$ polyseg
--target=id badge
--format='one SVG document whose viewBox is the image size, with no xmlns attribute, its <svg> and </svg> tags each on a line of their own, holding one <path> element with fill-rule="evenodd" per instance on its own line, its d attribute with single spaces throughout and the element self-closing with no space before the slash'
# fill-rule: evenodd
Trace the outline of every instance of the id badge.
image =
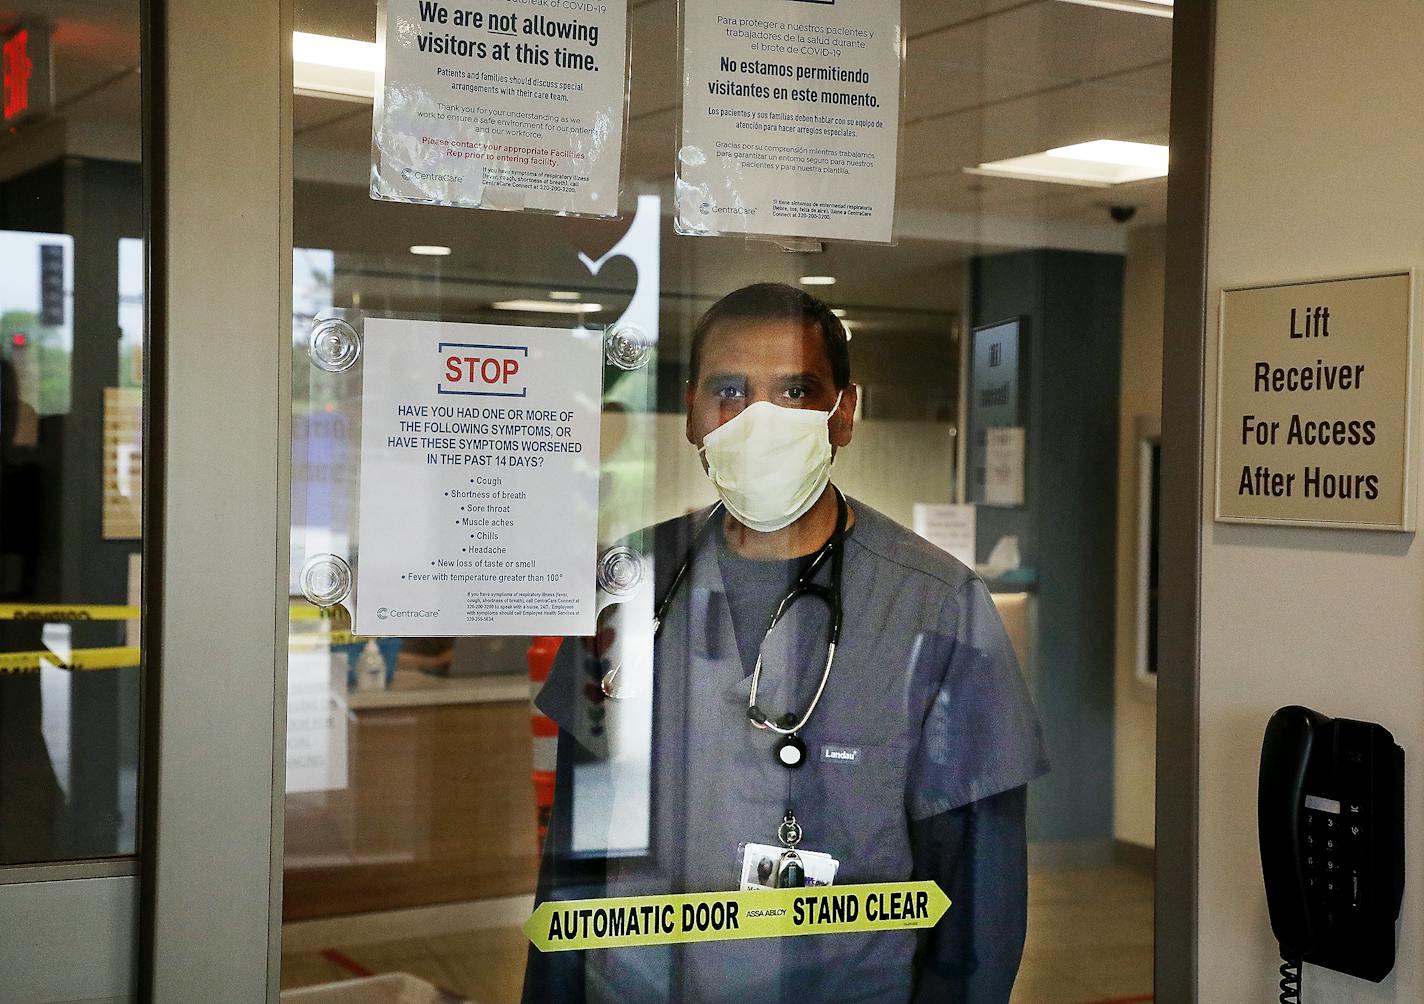
<svg viewBox="0 0 1424 1004">
<path fill-rule="evenodd" d="M 744 891 L 779 888 L 777 881 L 779 863 L 789 848 L 759 843 L 745 843 L 738 846 L 741 864 L 739 890 Z M 832 885 L 840 862 L 826 853 L 807 850 L 797 847 L 795 851 L 804 867 L 806 887 L 825 886 Z"/>
</svg>

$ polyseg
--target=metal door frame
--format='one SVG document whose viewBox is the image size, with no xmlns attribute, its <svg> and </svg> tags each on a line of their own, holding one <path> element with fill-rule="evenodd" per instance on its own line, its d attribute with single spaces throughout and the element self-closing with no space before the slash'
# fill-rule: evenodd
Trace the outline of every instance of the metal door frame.
<svg viewBox="0 0 1424 1004">
<path fill-rule="evenodd" d="M 274 599 L 287 591 L 290 438 L 292 2 L 216 4 L 208 0 L 146 0 L 143 11 L 148 305 L 145 507 L 144 725 L 137 992 L 139 1000 L 235 1002 L 275 999 L 279 977 L 287 610 Z"/>
<path fill-rule="evenodd" d="M 149 205 L 149 314 L 145 476 L 145 690 L 138 978 L 140 1000 L 275 1000 L 279 980 L 287 613 L 274 599 L 287 589 L 290 445 L 291 63 L 292 1 L 230 6 L 203 0 L 144 0 L 145 155 Z M 1163 579 L 1158 700 L 1156 994 L 1161 1003 L 1197 1000 L 1198 649 L 1206 235 L 1215 0 L 1183 0 L 1175 9 L 1163 403 L 1163 565 L 1176 571 Z"/>
<path fill-rule="evenodd" d="M 1190 1004 L 1198 998 L 1199 730 L 1200 589 L 1203 528 L 1202 462 L 1204 439 L 1206 316 L 1206 260 L 1209 200 L 1212 93 L 1215 52 L 1215 0 L 1185 0 L 1174 7 L 1170 142 L 1171 150 L 1165 281 L 1159 567 L 1172 571 L 1162 575 L 1159 590 L 1154 913 L 1154 999 L 1161 1004 Z"/>
</svg>

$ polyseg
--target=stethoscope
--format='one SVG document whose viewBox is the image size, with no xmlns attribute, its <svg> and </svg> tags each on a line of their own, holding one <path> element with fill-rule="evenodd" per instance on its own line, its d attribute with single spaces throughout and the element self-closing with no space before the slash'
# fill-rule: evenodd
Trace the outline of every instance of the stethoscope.
<svg viewBox="0 0 1424 1004">
<path fill-rule="evenodd" d="M 758 706 L 757 699 L 763 664 L 760 646 L 752 677 L 746 716 L 756 728 L 771 731 L 782 737 L 772 749 L 776 761 L 789 769 L 801 767 L 806 759 L 806 748 L 799 735 L 811 718 L 823 695 L 831 672 L 842 622 L 842 600 L 841 589 L 844 542 L 848 519 L 848 508 L 842 492 L 833 486 L 837 502 L 837 519 L 834 531 L 803 569 L 794 584 L 778 603 L 763 639 L 763 644 L 799 599 L 810 596 L 826 603 L 830 616 L 826 658 L 816 690 L 805 711 L 799 717 L 789 712 L 773 720 Z M 689 570 L 694 559 L 725 506 L 718 501 L 700 529 L 662 599 L 656 606 L 653 619 L 653 638 L 657 639 L 667 612 Z M 617 677 L 622 668 L 621 661 L 602 676 L 601 687 L 607 697 L 618 700 Z M 822 585 L 813 581 L 820 569 L 829 562 L 831 570 L 830 585 Z"/>
</svg>

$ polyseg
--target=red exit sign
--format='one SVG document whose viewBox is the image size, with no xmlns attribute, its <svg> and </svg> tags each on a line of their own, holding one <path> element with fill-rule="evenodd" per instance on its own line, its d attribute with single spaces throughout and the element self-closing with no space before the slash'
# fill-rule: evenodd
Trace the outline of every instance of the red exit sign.
<svg viewBox="0 0 1424 1004">
<path fill-rule="evenodd" d="M 22 26 L 5 35 L 0 47 L 0 64 L 3 68 L 3 117 L 5 125 L 14 126 L 43 114 L 49 110 L 51 83 L 48 34 L 41 26 Z"/>
</svg>

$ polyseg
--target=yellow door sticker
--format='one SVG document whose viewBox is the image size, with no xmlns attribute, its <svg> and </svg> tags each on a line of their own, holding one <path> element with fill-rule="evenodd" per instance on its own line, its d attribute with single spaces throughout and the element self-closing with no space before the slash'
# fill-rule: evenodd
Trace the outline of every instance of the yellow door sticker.
<svg viewBox="0 0 1424 1004">
<path fill-rule="evenodd" d="M 543 902 L 523 927 L 533 946 L 544 952 L 728 940 L 928 928 L 939 922 L 951 902 L 933 880 L 844 886 Z"/>
<path fill-rule="evenodd" d="M 140 618 L 140 607 L 130 605 L 60 604 L 27 604 L 0 604 L 0 621 L 11 621 L 64 622 L 98 620 L 131 620 Z"/>
<path fill-rule="evenodd" d="M 38 673 L 42 667 L 71 671 L 89 671 L 132 667 L 140 665 L 140 648 L 123 646 L 103 648 L 75 649 L 64 657 L 52 651 L 0 652 L 0 675 Z"/>
</svg>

